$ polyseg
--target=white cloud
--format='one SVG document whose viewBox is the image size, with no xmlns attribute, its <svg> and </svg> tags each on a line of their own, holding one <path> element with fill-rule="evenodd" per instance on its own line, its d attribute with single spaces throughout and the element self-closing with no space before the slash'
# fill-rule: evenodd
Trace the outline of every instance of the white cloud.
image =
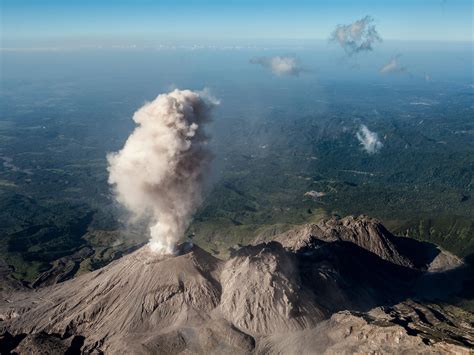
<svg viewBox="0 0 474 355">
<path fill-rule="evenodd" d="M 365 125 L 361 125 L 358 132 L 356 134 L 357 138 L 363 147 L 364 150 L 369 154 L 374 154 L 378 152 L 382 148 L 383 144 L 379 139 L 377 133 L 370 131 Z"/>
<path fill-rule="evenodd" d="M 339 43 L 340 45 L 348 55 L 353 55 L 362 52 L 373 51 L 373 45 L 377 42 L 381 42 L 381 38 L 378 33 L 374 25 L 372 24 L 373 20 L 370 16 L 365 16 L 365 17 L 347 25 L 338 24 L 331 35 L 330 40 Z"/>
<path fill-rule="evenodd" d="M 405 74 L 409 74 L 409 72 L 407 68 L 401 65 L 399 60 L 400 56 L 401 55 L 397 55 L 397 56 L 392 57 L 390 61 L 382 67 L 379 71 L 382 74 L 396 73 Z"/>
<path fill-rule="evenodd" d="M 276 56 L 272 57 L 263 57 L 253 58 L 250 62 L 253 64 L 258 64 L 270 69 L 274 73 L 278 75 L 291 75 L 296 76 L 300 74 L 303 70 L 298 61 L 295 57 L 289 56 Z"/>
</svg>

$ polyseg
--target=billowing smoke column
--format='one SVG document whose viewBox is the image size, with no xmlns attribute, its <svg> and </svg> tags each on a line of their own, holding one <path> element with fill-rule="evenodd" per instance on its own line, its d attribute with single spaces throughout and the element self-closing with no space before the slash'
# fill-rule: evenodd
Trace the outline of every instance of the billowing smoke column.
<svg viewBox="0 0 474 355">
<path fill-rule="evenodd" d="M 380 151 L 383 146 L 382 142 L 378 139 L 378 134 L 369 130 L 366 125 L 361 125 L 358 132 L 356 134 L 357 138 L 363 147 L 364 150 L 369 154 L 374 154 Z"/>
<path fill-rule="evenodd" d="M 164 254 L 174 253 L 175 245 L 188 226 L 194 212 L 201 202 L 202 198 L 203 183 L 206 177 L 212 156 L 207 146 L 207 137 L 203 130 L 203 125 L 208 122 L 211 107 L 219 102 L 210 99 L 206 92 L 195 92 L 187 90 L 175 90 L 169 93 L 161 95 L 135 112 L 133 119 L 138 125 L 128 138 L 122 150 L 108 155 L 109 183 L 115 186 L 116 200 L 130 211 L 135 219 L 146 220 L 150 226 L 150 246 L 152 250 Z"/>
</svg>

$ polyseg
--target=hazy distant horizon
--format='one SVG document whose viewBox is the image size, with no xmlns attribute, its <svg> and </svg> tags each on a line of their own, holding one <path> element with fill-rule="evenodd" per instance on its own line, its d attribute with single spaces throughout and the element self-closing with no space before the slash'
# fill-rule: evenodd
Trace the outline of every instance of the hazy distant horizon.
<svg viewBox="0 0 474 355">
<path fill-rule="evenodd" d="M 4 0 L 1 5 L 2 15 L 1 27 L 2 47 L 12 47 L 21 40 L 36 44 L 27 47 L 38 47 L 40 43 L 47 43 L 51 46 L 66 46 L 72 43 L 87 45 L 110 45 L 115 43 L 130 44 L 137 41 L 159 41 L 170 42 L 189 41 L 253 40 L 261 38 L 284 40 L 293 38 L 326 40 L 336 25 L 350 23 L 367 15 L 373 18 L 382 39 L 462 41 L 473 41 L 472 13 L 472 2 L 468 0 L 402 0 L 389 2 L 372 0 L 350 1 L 290 1 L 286 0 L 266 1 L 240 1 L 234 4 L 210 0 L 197 2 L 188 0 L 176 1 L 123 0 L 109 1 L 72 0 L 68 1 L 49 0 L 45 1 L 23 0 Z"/>
<path fill-rule="evenodd" d="M 0 51 L 44 51 L 53 50 L 60 51 L 92 49 L 201 49 L 273 49 L 290 50 L 295 48 L 300 49 L 312 49 L 323 46 L 329 48 L 337 48 L 337 45 L 330 43 L 327 38 L 312 39 L 302 38 L 261 38 L 247 39 L 243 38 L 230 40 L 194 39 L 183 39 L 163 40 L 158 37 L 152 40 L 120 41 L 109 42 L 96 40 L 91 42 L 81 41 L 69 41 L 65 42 L 52 40 L 48 41 L 21 40 L 1 42 Z M 431 39 L 427 40 L 413 39 L 384 39 L 380 46 L 387 45 L 414 45 L 433 46 L 446 45 L 451 46 L 462 45 L 471 46 L 474 44 L 474 40 L 439 40 Z"/>
</svg>

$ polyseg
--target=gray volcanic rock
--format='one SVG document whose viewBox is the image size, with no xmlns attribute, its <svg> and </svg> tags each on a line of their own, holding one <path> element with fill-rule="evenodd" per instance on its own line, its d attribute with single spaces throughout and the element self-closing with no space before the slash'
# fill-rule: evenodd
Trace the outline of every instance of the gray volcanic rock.
<svg viewBox="0 0 474 355">
<path fill-rule="evenodd" d="M 257 353 L 266 354 L 398 354 L 447 354 L 466 355 L 471 354 L 472 342 L 472 328 L 465 327 L 457 321 L 454 327 L 471 340 L 461 337 L 461 342 L 454 340 L 455 336 L 450 338 L 439 329 L 430 324 L 422 323 L 421 325 L 430 335 L 410 328 L 411 322 L 404 321 L 407 314 L 394 310 L 390 316 L 381 309 L 377 309 L 369 314 L 360 314 L 344 311 L 333 314 L 330 319 L 322 322 L 313 328 L 287 334 L 284 338 L 279 335 L 272 335 L 262 338 L 257 349 Z M 449 340 L 444 342 L 443 338 Z"/>
<path fill-rule="evenodd" d="M 36 334 L 31 334 L 27 335 L 22 339 L 20 344 L 15 348 L 15 352 L 19 354 L 61 354 L 77 352 L 80 350 L 83 342 L 83 338 L 79 336 L 72 336 L 65 339 L 57 335 L 52 335 L 44 333 L 38 333 Z"/>
<path fill-rule="evenodd" d="M 320 241 L 328 242 L 343 241 L 353 243 L 360 247 L 377 255 L 383 259 L 402 266 L 413 267 L 413 262 L 403 255 L 401 255 L 392 241 L 393 236 L 378 220 L 365 216 L 357 217 L 349 216 L 342 219 L 332 219 L 324 220 L 316 224 L 309 224 L 279 235 L 274 240 L 279 242 L 287 249 L 294 251 L 316 244 Z"/>
<path fill-rule="evenodd" d="M 357 219 L 326 222 L 317 228 L 287 233 L 276 238 L 280 241 L 244 247 L 233 253 L 227 261 L 220 260 L 198 247 L 186 244 L 181 245 L 178 255 L 163 257 L 155 254 L 146 246 L 98 270 L 52 286 L 28 291 L 13 291 L 0 295 L 0 348 L 3 353 L 128 353 L 139 354 L 158 353 L 211 354 L 286 353 L 401 352 L 463 352 L 472 346 L 472 323 L 463 323 L 439 309 L 405 301 L 419 281 L 430 282 L 433 271 L 424 271 L 428 258 L 421 261 L 404 252 L 411 249 L 408 239 L 400 241 L 375 222 Z M 449 261 L 448 278 L 457 278 L 458 269 Z M 444 256 L 436 260 L 436 271 L 446 262 Z M 450 323 L 445 328 L 442 319 Z"/>
</svg>

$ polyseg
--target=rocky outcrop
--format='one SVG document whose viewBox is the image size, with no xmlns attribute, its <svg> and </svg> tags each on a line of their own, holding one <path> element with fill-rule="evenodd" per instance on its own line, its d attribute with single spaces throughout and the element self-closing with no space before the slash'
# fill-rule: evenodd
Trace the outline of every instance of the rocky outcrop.
<svg viewBox="0 0 474 355">
<path fill-rule="evenodd" d="M 313 328 L 291 333 L 286 336 L 274 335 L 262 338 L 258 346 L 257 352 L 265 354 L 269 353 L 286 354 L 295 353 L 302 354 L 306 353 L 323 354 L 445 354 L 467 355 L 471 353 L 473 344 L 473 328 L 453 318 L 443 321 L 443 323 L 449 322 L 452 329 L 460 335 L 446 333 L 446 329 L 429 322 L 427 318 L 431 315 L 430 309 L 414 302 L 410 301 L 390 308 L 377 308 L 367 314 L 359 314 L 352 312 L 344 311 L 333 314 L 330 319 L 322 322 Z M 416 316 L 412 318 L 414 312 Z"/>
<path fill-rule="evenodd" d="M 393 242 L 394 237 L 378 220 L 365 216 L 357 217 L 350 216 L 342 219 L 332 219 L 324 220 L 316 224 L 308 224 L 277 236 L 275 240 L 279 242 L 286 248 L 293 251 L 297 251 L 306 248 L 312 248 L 322 242 L 331 242 L 342 241 L 352 243 L 378 256 L 383 259 L 395 264 L 408 267 L 413 267 L 412 261 L 408 258 L 400 254 Z"/>
</svg>

